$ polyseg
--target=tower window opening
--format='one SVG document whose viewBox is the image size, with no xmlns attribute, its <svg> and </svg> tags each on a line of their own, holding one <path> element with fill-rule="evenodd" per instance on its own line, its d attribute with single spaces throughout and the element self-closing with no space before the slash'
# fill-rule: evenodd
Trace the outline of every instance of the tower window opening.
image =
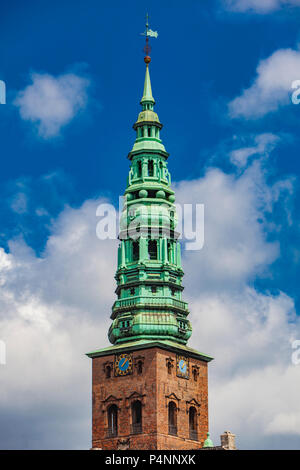
<svg viewBox="0 0 300 470">
<path fill-rule="evenodd" d="M 132 244 L 132 260 L 134 261 L 138 261 L 139 259 L 139 243 L 138 241 L 134 241 Z"/>
<path fill-rule="evenodd" d="M 171 288 L 171 295 L 174 296 L 175 296 L 176 292 L 176 289 L 175 288 Z"/>
<path fill-rule="evenodd" d="M 130 291 L 130 295 L 134 296 L 135 294 L 135 288 L 131 288 Z"/>
<path fill-rule="evenodd" d="M 176 405 L 172 400 L 168 405 L 168 422 L 169 434 L 173 435 L 177 435 L 177 409 Z"/>
<path fill-rule="evenodd" d="M 131 409 L 132 411 L 132 433 L 136 434 L 142 432 L 142 406 L 141 401 L 137 400 L 132 403 Z"/>
<path fill-rule="evenodd" d="M 148 163 L 148 173 L 149 177 L 153 177 L 154 173 L 154 167 L 153 160 L 150 160 Z"/>
<path fill-rule="evenodd" d="M 106 378 L 110 378 L 111 376 L 111 366 L 106 366 L 105 370 L 105 374 Z"/>
<path fill-rule="evenodd" d="M 116 405 L 114 404 L 115 405 L 111 405 L 108 409 L 108 436 L 117 436 L 118 434 L 118 409 Z"/>
<path fill-rule="evenodd" d="M 168 374 L 171 375 L 172 371 L 172 364 L 170 360 L 167 364 Z"/>
<path fill-rule="evenodd" d="M 155 240 L 150 240 L 148 243 L 148 249 L 149 259 L 152 260 L 156 260 L 157 258 L 157 241 Z"/>
<path fill-rule="evenodd" d="M 151 129 L 149 126 L 147 130 L 148 136 L 149 137 L 151 137 Z"/>
<path fill-rule="evenodd" d="M 158 293 L 157 292 L 157 286 L 152 286 L 151 288 L 151 292 L 154 294 Z"/>
<path fill-rule="evenodd" d="M 138 161 L 137 164 L 137 175 L 139 179 L 142 175 L 142 165 L 141 161 Z"/>
<path fill-rule="evenodd" d="M 197 429 L 197 412 L 195 407 L 190 407 L 189 412 L 189 433 L 190 439 L 194 440 L 198 440 Z"/>
<path fill-rule="evenodd" d="M 194 367 L 192 372 L 194 381 L 197 382 L 198 374 L 198 370 L 195 368 Z"/>
<path fill-rule="evenodd" d="M 130 321 L 128 320 L 124 320 L 120 322 L 120 328 L 129 328 L 130 324 Z"/>
<path fill-rule="evenodd" d="M 138 375 L 141 375 L 143 372 L 143 363 L 140 359 L 140 361 L 138 361 L 137 366 L 137 371 Z"/>
</svg>

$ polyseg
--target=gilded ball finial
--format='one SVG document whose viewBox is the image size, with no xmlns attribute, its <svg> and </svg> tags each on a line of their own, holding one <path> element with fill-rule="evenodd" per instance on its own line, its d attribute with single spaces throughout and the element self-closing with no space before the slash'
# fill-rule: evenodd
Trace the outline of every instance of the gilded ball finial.
<svg viewBox="0 0 300 470">
<path fill-rule="evenodd" d="M 151 61 L 151 57 L 147 55 L 144 57 L 144 62 L 148 65 Z"/>
</svg>

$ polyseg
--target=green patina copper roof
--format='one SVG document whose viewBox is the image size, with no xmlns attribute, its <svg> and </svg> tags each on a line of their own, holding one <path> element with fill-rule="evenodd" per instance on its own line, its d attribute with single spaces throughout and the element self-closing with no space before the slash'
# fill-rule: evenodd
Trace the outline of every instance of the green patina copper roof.
<svg viewBox="0 0 300 470">
<path fill-rule="evenodd" d="M 171 188 L 171 178 L 167 164 L 168 155 L 161 140 L 160 133 L 162 126 L 154 109 L 155 101 L 152 94 L 149 67 L 147 62 L 143 94 L 141 102 L 142 109 L 133 127 L 136 133 L 136 138 L 129 156 L 131 162 L 125 194 L 125 201 L 120 220 L 120 243 L 118 249 L 118 265 L 115 277 L 117 284 L 116 294 L 119 296 L 113 305 L 111 317 L 112 321 L 108 334 L 109 339 L 113 346 L 88 353 L 89 358 L 111 354 L 118 351 L 141 349 L 147 347 L 158 347 L 185 353 L 208 362 L 211 357 L 187 347 L 186 344 L 192 332 L 191 324 L 188 319 L 189 312 L 187 303 L 182 299 L 182 282 L 183 272 L 181 264 L 181 247 L 176 230 L 177 220 L 174 192 Z M 136 222 L 140 228 L 137 238 L 131 237 L 132 227 Z"/>
<path fill-rule="evenodd" d="M 157 113 L 151 110 L 144 110 L 139 113 L 138 118 L 136 122 L 137 125 L 137 123 L 148 122 L 155 122 L 160 123 Z"/>
<path fill-rule="evenodd" d="M 152 94 L 151 82 L 150 78 L 149 69 L 148 63 L 146 66 L 146 71 L 144 85 L 143 96 L 141 100 L 141 104 L 148 102 L 155 104 L 155 101 Z"/>
<path fill-rule="evenodd" d="M 204 442 L 203 447 L 205 448 L 210 447 L 214 447 L 214 445 L 211 439 L 210 438 L 210 434 L 208 431 L 207 435 L 207 439 Z"/>
<path fill-rule="evenodd" d="M 158 140 L 149 138 L 146 140 L 147 139 L 140 140 L 136 140 L 132 149 L 131 152 L 135 152 L 143 150 L 161 151 L 166 152 L 164 145 Z"/>
</svg>

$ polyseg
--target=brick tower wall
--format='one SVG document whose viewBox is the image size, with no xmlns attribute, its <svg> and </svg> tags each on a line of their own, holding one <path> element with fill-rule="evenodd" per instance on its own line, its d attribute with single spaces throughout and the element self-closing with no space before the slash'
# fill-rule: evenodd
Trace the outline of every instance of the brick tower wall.
<svg viewBox="0 0 300 470">
<path fill-rule="evenodd" d="M 110 378 L 106 378 L 105 369 L 107 365 L 113 366 L 114 360 L 114 355 L 93 358 L 93 384 L 92 388 L 93 402 L 93 417 L 92 444 L 93 448 L 101 448 L 106 450 L 127 449 L 153 450 L 158 449 L 193 449 L 201 447 L 205 439 L 208 428 L 207 371 L 207 363 L 198 359 L 190 358 L 189 363 L 190 379 L 176 377 L 176 353 L 158 348 L 149 348 L 132 352 L 133 360 L 133 374 L 115 378 L 113 371 Z M 107 437 L 107 409 L 111 404 L 116 404 L 118 408 L 118 437 Z M 138 399 L 142 404 L 142 434 L 133 434 L 132 428 L 131 403 Z M 168 419 L 168 406 L 169 401 L 175 402 L 177 409 L 177 436 L 169 436 Z M 197 413 L 198 442 L 189 438 L 189 418 L 188 411 L 190 406 L 195 406 Z M 143 363 L 143 370 L 141 375 L 138 374 L 137 363 L 140 359 Z M 193 368 L 197 373 L 197 381 L 194 380 Z M 168 363 L 171 364 L 171 374 L 168 373 Z"/>
</svg>

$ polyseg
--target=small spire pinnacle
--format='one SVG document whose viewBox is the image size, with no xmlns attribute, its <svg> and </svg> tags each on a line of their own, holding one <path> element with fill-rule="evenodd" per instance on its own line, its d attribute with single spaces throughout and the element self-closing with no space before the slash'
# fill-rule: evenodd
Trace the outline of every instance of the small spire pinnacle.
<svg viewBox="0 0 300 470">
<path fill-rule="evenodd" d="M 155 101 L 152 94 L 151 82 L 150 78 L 149 67 L 147 63 L 146 65 L 146 69 L 144 85 L 143 96 L 141 100 L 141 104 L 143 105 L 143 103 L 152 103 L 154 106 L 155 102 Z"/>
</svg>

